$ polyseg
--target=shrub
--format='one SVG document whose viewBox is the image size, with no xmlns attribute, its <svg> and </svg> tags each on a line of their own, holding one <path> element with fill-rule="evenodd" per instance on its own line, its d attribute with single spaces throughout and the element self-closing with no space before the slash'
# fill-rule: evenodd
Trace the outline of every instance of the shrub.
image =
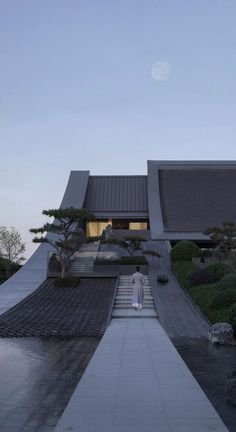
<svg viewBox="0 0 236 432">
<path fill-rule="evenodd" d="M 231 290 L 236 290 L 236 274 L 234 273 L 230 274 L 225 275 L 219 282 L 219 285 L 220 289 L 224 290 L 233 289 Z"/>
<path fill-rule="evenodd" d="M 168 276 L 164 275 L 159 275 L 161 276 L 158 276 L 157 280 L 159 283 L 163 283 L 164 284 L 168 282 L 169 280 Z"/>
<path fill-rule="evenodd" d="M 214 283 L 217 279 L 215 275 L 210 272 L 209 270 L 205 269 L 199 269 L 197 270 L 189 276 L 189 279 L 192 286 L 196 286 L 201 285 Z"/>
<path fill-rule="evenodd" d="M 172 263 L 172 267 L 176 274 L 177 274 L 179 282 L 183 285 L 184 288 L 186 288 L 190 287 L 190 283 L 189 278 L 192 273 L 197 270 L 197 267 L 193 262 L 189 261 L 176 261 Z"/>
<path fill-rule="evenodd" d="M 215 310 L 214 312 L 211 306 L 212 304 L 212 300 L 219 292 L 218 284 L 214 283 L 216 284 L 202 285 L 191 287 L 188 290 L 188 291 L 193 299 L 197 304 L 200 308 L 201 310 L 207 317 L 211 322 L 215 322 Z"/>
<path fill-rule="evenodd" d="M 219 309 L 218 309 L 214 311 L 214 322 L 226 322 L 231 324 L 230 321 L 230 307 L 225 308 Z"/>
<path fill-rule="evenodd" d="M 213 263 L 207 266 L 207 270 L 215 276 L 216 280 L 220 280 L 221 278 L 227 274 L 232 272 L 232 270 L 230 266 L 222 262 L 217 262 L 219 263 Z"/>
<path fill-rule="evenodd" d="M 231 307 L 229 313 L 229 322 L 232 326 L 234 331 L 234 335 L 236 338 L 236 303 L 234 303 Z"/>
<path fill-rule="evenodd" d="M 191 261 L 193 256 L 199 256 L 199 252 L 200 250 L 198 246 L 192 242 L 187 240 L 182 240 L 184 241 L 179 241 L 172 249 L 170 254 L 172 262 L 173 261 Z"/>
<path fill-rule="evenodd" d="M 232 322 L 234 318 L 235 320 L 236 318 L 236 302 L 230 307 L 229 316 L 230 322 Z"/>
<path fill-rule="evenodd" d="M 218 294 L 213 298 L 211 306 L 213 310 L 217 309 L 221 309 L 226 308 L 233 305 L 235 302 L 236 304 L 236 290 L 228 289 L 227 290 Z"/>
<path fill-rule="evenodd" d="M 67 277 L 65 278 L 59 278 L 54 281 L 54 286 L 57 287 L 78 287 L 80 283 L 80 278 L 78 277 Z"/>
</svg>

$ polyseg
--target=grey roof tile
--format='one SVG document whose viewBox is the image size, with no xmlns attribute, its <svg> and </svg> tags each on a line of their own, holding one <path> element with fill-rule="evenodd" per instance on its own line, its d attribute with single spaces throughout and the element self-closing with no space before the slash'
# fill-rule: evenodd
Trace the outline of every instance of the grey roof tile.
<svg viewBox="0 0 236 432">
<path fill-rule="evenodd" d="M 201 231 L 210 226 L 219 226 L 223 221 L 230 220 L 236 221 L 236 169 L 225 169 L 170 169 L 161 169 L 159 172 L 160 192 L 162 211 L 165 229 L 171 231 Z"/>
<path fill-rule="evenodd" d="M 147 176 L 90 176 L 89 179 L 85 203 L 85 207 L 89 210 L 95 212 L 138 212 L 140 213 L 148 211 L 147 192 Z"/>
</svg>

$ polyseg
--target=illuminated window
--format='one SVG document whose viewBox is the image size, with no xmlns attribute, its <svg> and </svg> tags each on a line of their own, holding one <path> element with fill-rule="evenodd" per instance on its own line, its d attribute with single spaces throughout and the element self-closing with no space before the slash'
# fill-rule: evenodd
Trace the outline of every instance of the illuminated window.
<svg viewBox="0 0 236 432">
<path fill-rule="evenodd" d="M 113 223 L 111 222 L 113 221 L 109 220 L 101 221 L 91 221 L 87 223 L 87 237 L 96 237 L 101 235 L 103 231 L 107 226 L 107 225 Z"/>
<path fill-rule="evenodd" d="M 129 225 L 129 230 L 147 230 L 147 222 L 130 222 Z"/>
</svg>

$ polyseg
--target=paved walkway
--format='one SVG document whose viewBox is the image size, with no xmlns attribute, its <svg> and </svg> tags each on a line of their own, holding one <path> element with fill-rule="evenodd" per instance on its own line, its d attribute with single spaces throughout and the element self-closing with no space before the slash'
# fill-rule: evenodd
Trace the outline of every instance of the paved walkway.
<svg viewBox="0 0 236 432">
<path fill-rule="evenodd" d="M 226 432 L 227 429 L 170 341 L 157 319 L 144 318 L 140 319 L 121 318 L 112 320 L 109 326 L 59 422 L 55 430 L 57 432 L 73 431 L 78 432 L 158 432 Z"/>
<path fill-rule="evenodd" d="M 180 286 L 172 270 L 169 255 L 165 241 L 148 241 L 145 245 L 146 249 L 157 251 L 162 255 L 162 258 L 148 257 L 149 265 L 149 277 L 152 288 L 152 292 L 156 302 L 158 317 L 169 337 L 174 338 L 183 337 L 198 338 L 207 336 L 207 332 L 209 328 L 209 324 L 206 319 L 191 299 Z M 166 284 L 161 284 L 157 283 L 157 277 L 161 274 L 166 274 L 170 281 Z"/>
</svg>

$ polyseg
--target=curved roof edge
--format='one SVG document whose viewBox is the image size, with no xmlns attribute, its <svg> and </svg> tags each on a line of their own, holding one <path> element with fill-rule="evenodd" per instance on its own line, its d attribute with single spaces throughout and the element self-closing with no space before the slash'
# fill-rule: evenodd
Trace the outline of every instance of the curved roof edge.
<svg viewBox="0 0 236 432">
<path fill-rule="evenodd" d="M 153 168 L 160 169 L 182 169 L 180 170 L 193 168 L 198 169 L 210 168 L 215 169 L 235 169 L 236 167 L 236 160 L 234 161 L 223 161 L 217 160 L 213 161 L 197 160 L 188 160 L 182 161 L 178 160 L 168 161 L 169 160 L 163 161 L 149 160 L 147 161 L 148 167 L 148 173 L 149 171 L 149 166 Z"/>
<path fill-rule="evenodd" d="M 47 276 L 47 260 L 48 252 L 55 250 L 48 244 L 44 243 L 39 245 L 39 246 L 23 267 L 9 279 L 4 283 L 0 285 L 0 314 L 3 313 L 18 303 L 38 288 Z M 71 171 L 69 178 L 61 204 L 59 208 L 64 208 L 72 206 L 79 208 L 83 207 L 89 176 L 89 171 Z"/>
</svg>

